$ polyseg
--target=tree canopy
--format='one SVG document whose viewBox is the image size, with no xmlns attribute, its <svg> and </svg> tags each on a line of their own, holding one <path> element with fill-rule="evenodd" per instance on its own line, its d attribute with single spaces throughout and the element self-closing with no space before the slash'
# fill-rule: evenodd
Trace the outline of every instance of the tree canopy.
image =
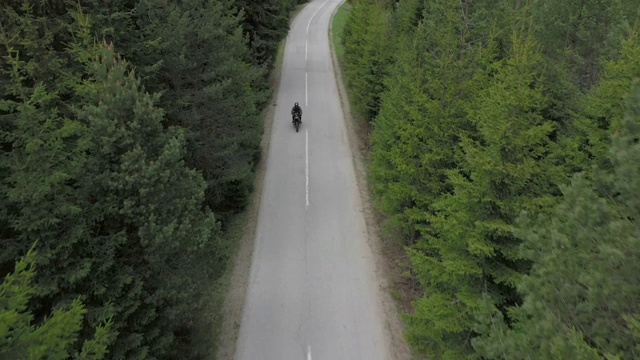
<svg viewBox="0 0 640 360">
<path fill-rule="evenodd" d="M 634 249 L 634 190 L 630 186 L 639 162 L 631 158 L 637 115 L 637 84 L 630 94 L 631 83 L 640 76 L 638 3 L 634 0 L 565 2 L 550 1 L 360 0 L 353 1 L 344 35 L 347 84 L 357 112 L 372 124 L 369 175 L 378 209 L 386 216 L 390 236 L 400 236 L 409 260 L 405 273 L 421 286 L 405 318 L 407 325 L 406 337 L 415 350 L 431 359 L 550 359 L 637 358 L 637 276 L 630 275 L 639 259 Z"/>
<path fill-rule="evenodd" d="M 5 280 L 0 297 L 0 332 L 4 332 L 0 353 L 14 359 L 31 358 L 195 359 L 204 357 L 192 331 L 212 287 L 227 268 L 230 245 L 224 230 L 227 218 L 243 209 L 252 186 L 262 130 L 260 113 L 270 95 L 266 75 L 270 69 L 277 45 L 287 32 L 292 0 L 281 0 L 248 5 L 230 0 L 156 1 L 145 0 L 99 1 L 4 1 L 0 6 L 0 275 Z M 37 251 L 29 252 L 35 242 Z"/>
</svg>

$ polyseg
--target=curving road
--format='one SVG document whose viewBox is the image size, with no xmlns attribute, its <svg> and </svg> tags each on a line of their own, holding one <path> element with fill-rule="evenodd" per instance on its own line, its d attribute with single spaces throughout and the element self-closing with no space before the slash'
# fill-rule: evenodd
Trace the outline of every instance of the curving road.
<svg viewBox="0 0 640 360">
<path fill-rule="evenodd" d="M 374 272 L 373 255 L 368 245 L 364 218 L 331 59 L 328 30 L 332 14 L 342 1 L 312 0 L 293 21 L 286 43 L 283 67 L 268 155 L 249 282 L 236 351 L 236 359 L 256 360 L 325 359 L 329 360 L 390 359 L 378 285 Z M 303 123 L 298 134 L 291 124 L 290 109 L 297 100 L 303 109 Z"/>
</svg>

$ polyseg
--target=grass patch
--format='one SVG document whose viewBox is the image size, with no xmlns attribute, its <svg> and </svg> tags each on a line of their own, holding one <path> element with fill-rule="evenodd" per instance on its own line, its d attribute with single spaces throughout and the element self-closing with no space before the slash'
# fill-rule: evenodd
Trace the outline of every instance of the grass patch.
<svg viewBox="0 0 640 360">
<path fill-rule="evenodd" d="M 331 37 L 330 41 L 337 61 L 334 65 L 338 67 L 336 70 L 340 75 L 346 89 L 341 94 L 342 100 L 347 102 L 349 108 L 346 121 L 351 122 L 357 139 L 356 145 L 365 162 L 369 160 L 369 154 L 370 148 L 369 139 L 372 128 L 370 123 L 363 116 L 355 110 L 354 103 L 347 79 L 345 75 L 346 63 L 345 54 L 346 50 L 343 41 L 344 28 L 353 5 L 349 2 L 344 2 L 336 11 L 332 20 L 330 32 Z"/>
<path fill-rule="evenodd" d="M 344 59 L 345 51 L 342 39 L 342 35 L 349 11 L 351 10 L 352 4 L 345 2 L 339 8 L 334 15 L 332 24 L 331 29 L 332 40 L 335 50 L 337 57 L 341 64 L 344 64 Z"/>
</svg>

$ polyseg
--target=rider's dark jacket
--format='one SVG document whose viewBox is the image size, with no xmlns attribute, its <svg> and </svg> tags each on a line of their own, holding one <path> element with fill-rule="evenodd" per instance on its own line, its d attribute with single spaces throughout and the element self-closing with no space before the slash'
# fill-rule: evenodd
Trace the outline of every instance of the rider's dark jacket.
<svg viewBox="0 0 640 360">
<path fill-rule="evenodd" d="M 300 106 L 295 106 L 295 104 L 291 111 L 292 116 L 297 113 L 298 114 L 301 116 L 302 115 L 302 111 Z"/>
</svg>

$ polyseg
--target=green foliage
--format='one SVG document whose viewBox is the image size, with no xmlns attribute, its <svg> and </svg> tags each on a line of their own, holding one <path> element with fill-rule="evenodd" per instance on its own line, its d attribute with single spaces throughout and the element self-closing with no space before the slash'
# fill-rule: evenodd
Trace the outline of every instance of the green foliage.
<svg viewBox="0 0 640 360">
<path fill-rule="evenodd" d="M 37 327 L 32 326 L 35 317 L 28 311 L 28 304 L 33 298 L 37 292 L 32 283 L 35 275 L 35 265 L 36 252 L 32 249 L 16 263 L 14 273 L 7 275 L 0 287 L 0 357 L 8 359 L 67 359 L 73 354 L 72 359 L 100 359 L 104 358 L 109 337 L 109 323 L 95 329 L 94 339 L 84 341 L 81 352 L 74 354 L 73 347 L 76 342 L 81 329 L 83 315 L 87 312 L 80 300 L 75 299 L 67 306 L 57 309 Z"/>
<path fill-rule="evenodd" d="M 91 20 L 87 25 L 98 38 L 114 42 L 116 51 L 133 64 L 148 91 L 162 93 L 157 105 L 167 111 L 166 126 L 178 125 L 185 128 L 187 139 L 187 164 L 201 172 L 208 184 L 206 192 L 207 205 L 223 219 L 243 208 L 252 189 L 254 166 L 260 154 L 259 147 L 262 126 L 259 116 L 261 107 L 265 106 L 268 96 L 266 72 L 271 60 L 256 60 L 241 26 L 250 22 L 259 29 L 260 51 L 274 53 L 277 45 L 288 29 L 288 13 L 292 6 L 291 1 L 258 2 L 248 5 L 239 13 L 239 5 L 231 0 L 219 1 L 201 1 L 195 0 L 179 2 L 139 0 L 106 2 L 91 0 L 76 1 L 61 0 L 47 4 L 31 5 L 26 1 L 22 7 L 31 11 L 13 9 L 18 5 L 7 5 L 7 17 L 18 24 L 7 27 L 7 39 L 11 39 L 12 47 L 23 54 L 34 54 L 33 59 L 48 59 L 48 61 L 34 61 L 29 69 L 49 70 L 39 75 L 50 89 L 57 88 L 57 76 L 73 66 L 66 51 L 51 52 L 50 48 L 61 48 L 74 41 L 68 27 L 74 22 L 73 12 L 80 8 Z M 246 17 L 250 11 L 256 17 L 252 21 Z M 21 34 L 18 38 L 11 37 L 13 33 Z"/>
<path fill-rule="evenodd" d="M 556 70 L 564 69 L 571 82 L 581 89 L 588 89 L 597 83 L 601 72 L 600 62 L 603 57 L 610 57 L 617 51 L 625 28 L 630 20 L 632 24 L 636 19 L 626 19 L 625 10 L 634 1 L 627 1 L 629 5 L 624 5 L 624 0 L 607 1 L 601 0 L 587 0 L 579 2 L 561 2 L 549 0 L 539 0 L 534 3 L 532 15 L 537 19 L 536 26 L 539 39 L 544 44 L 543 51 Z"/>
<path fill-rule="evenodd" d="M 595 99 L 600 96 L 593 92 L 593 87 L 600 87 L 600 82 L 609 76 L 603 66 L 604 62 L 617 58 L 621 50 L 622 40 L 627 37 L 629 28 L 636 21 L 627 9 L 639 7 L 632 0 L 609 1 L 593 0 L 562 3 L 544 0 L 534 1 L 529 17 L 533 26 L 535 36 L 541 44 L 544 66 L 541 71 L 546 83 L 544 94 L 549 100 L 549 105 L 545 111 L 545 117 L 555 122 L 557 131 L 553 135 L 564 150 L 560 161 L 564 161 L 564 167 L 570 172 L 588 171 L 591 166 L 591 161 L 606 162 L 607 144 L 600 142 L 610 135 L 597 130 L 597 127 L 606 126 L 608 114 L 603 117 L 599 112 L 610 106 Z M 585 92 L 589 92 L 590 99 L 584 100 Z M 593 129 L 593 120 L 600 124 Z M 609 104 L 621 104 L 618 99 Z M 585 111 L 589 120 L 584 121 Z M 592 110 L 587 109 L 593 101 Z"/>
<path fill-rule="evenodd" d="M 145 64 L 144 71 L 151 90 L 163 93 L 159 105 L 167 112 L 167 124 L 182 126 L 186 131 L 188 150 L 187 163 L 192 167 L 201 171 L 207 183 L 206 197 L 207 203 L 218 216 L 225 216 L 243 209 L 252 186 L 254 165 L 259 157 L 259 145 L 262 128 L 258 107 L 265 102 L 268 93 L 256 89 L 264 72 L 246 63 L 247 51 L 239 25 L 240 18 L 233 15 L 230 1 L 185 1 L 178 3 L 167 1 L 165 5 L 159 7 L 157 1 L 142 0 L 136 10 L 147 15 L 141 22 L 144 46 L 140 51 Z"/>
<path fill-rule="evenodd" d="M 393 216 L 395 224 L 399 225 L 409 237 L 408 244 L 416 240 L 420 235 L 427 236 L 432 233 L 427 223 L 432 215 L 431 207 L 435 199 L 444 192 L 450 191 L 451 187 L 445 183 L 447 170 L 455 168 L 459 158 L 459 141 L 461 132 L 470 129 L 465 119 L 464 101 L 469 98 L 468 83 L 474 72 L 473 62 L 468 60 L 466 51 L 458 51 L 457 44 L 460 40 L 461 28 L 460 9 L 454 1 L 439 1 L 439 11 L 424 14 L 425 19 L 412 35 L 407 35 L 408 40 L 399 42 L 407 45 L 399 48 L 396 63 L 389 71 L 390 75 L 386 82 L 389 90 L 382 95 L 382 104 L 379 116 L 373 121 L 371 175 L 374 180 L 374 190 L 383 211 Z"/>
<path fill-rule="evenodd" d="M 427 5 L 424 0 L 403 0 L 395 2 L 395 8 L 390 20 L 391 24 L 391 30 L 395 39 L 412 33 L 418 26 L 422 20 L 423 15 L 425 8 Z"/>
<path fill-rule="evenodd" d="M 590 170 L 593 164 L 609 164 L 606 156 L 610 136 L 619 127 L 629 79 L 638 75 L 638 47 L 637 34 L 622 42 L 637 11 L 630 1 L 589 1 L 568 4 L 539 0 L 512 2 L 507 1 L 399 0 L 386 9 L 378 0 L 357 0 L 345 27 L 346 71 L 356 110 L 373 119 L 370 174 L 378 207 L 389 216 L 388 224 L 400 230 L 411 262 L 410 274 L 421 284 L 423 292 L 414 300 L 413 311 L 406 315 L 408 342 L 419 352 L 435 359 L 510 358 L 508 350 L 519 351 L 522 356 L 534 356 L 538 350 L 522 351 L 517 342 L 501 347 L 498 341 L 483 346 L 486 338 L 496 339 L 498 318 L 504 332 L 510 331 L 524 297 L 519 286 L 540 260 L 520 254 L 522 238 L 513 234 L 521 210 L 535 216 L 549 213 L 562 196 L 561 189 L 576 171 Z M 549 342 L 550 358 L 588 358 L 594 354 L 601 356 L 604 350 L 591 348 L 593 339 L 576 328 Z M 624 314 L 630 334 L 637 330 L 637 315 Z M 383 84 L 378 108 L 366 107 L 378 92 L 373 84 Z M 388 54 L 378 71 L 372 66 L 382 63 L 370 54 Z M 375 22 L 376 10 L 385 8 L 384 22 Z M 548 339 L 551 333 L 539 333 L 537 339 Z M 536 326 L 531 321 L 522 328 Z M 611 358 L 620 354 L 610 350 Z M 526 333 L 519 341 L 526 342 Z"/>
<path fill-rule="evenodd" d="M 57 33 L 67 33 L 56 14 L 45 5 L 37 5 L 30 2 L 18 2 L 14 5 L 6 2 L 1 5 L 0 19 L 1 27 L 0 44 L 3 48 L 0 87 L 2 98 L 0 110 L 3 114 L 3 125 L 10 126 L 11 117 L 6 116 L 7 112 L 11 112 L 15 107 L 11 100 L 18 99 L 22 101 L 27 99 L 30 93 L 37 84 L 41 83 L 50 88 L 55 88 L 65 92 L 65 83 L 59 83 L 59 74 L 72 69 L 66 56 L 55 51 Z"/>
<path fill-rule="evenodd" d="M 109 344 L 109 355 L 114 358 L 139 358 L 173 356 L 180 350 L 183 357 L 189 357 L 178 345 L 176 334 L 187 332 L 203 297 L 200 285 L 220 273 L 224 260 L 224 244 L 220 243 L 217 225 L 212 214 L 203 208 L 205 184 L 199 174 L 185 166 L 185 140 L 180 128 L 163 128 L 163 111 L 154 106 L 158 97 L 141 93 L 139 80 L 126 70 L 127 64 L 114 55 L 112 47 L 95 47 L 85 26 L 74 35 L 78 41 L 65 49 L 65 57 L 75 59 L 52 90 L 41 81 L 32 88 L 27 87 L 31 79 L 24 76 L 13 81 L 15 93 L 28 95 L 14 101 L 15 128 L 7 135 L 12 147 L 5 160 L 9 171 L 6 192 L 8 203 L 17 212 L 7 212 L 8 222 L 17 235 L 2 247 L 2 259 L 15 259 L 32 242 L 39 239 L 42 245 L 37 260 L 37 300 L 29 306 L 39 318 L 61 304 L 65 304 L 79 297 L 87 305 L 86 324 L 93 327 L 108 318 L 113 318 L 113 330 L 116 334 Z M 23 68 L 29 64 L 16 56 L 5 58 L 17 73 L 27 73 Z M 77 17 L 81 25 L 87 19 L 78 12 Z"/>
<path fill-rule="evenodd" d="M 531 17 L 536 37 L 540 43 L 545 65 L 541 71 L 547 84 L 545 94 L 549 99 L 550 105 L 546 111 L 547 117 L 555 121 L 558 127 L 558 136 L 563 137 L 567 147 L 573 146 L 576 153 L 566 156 L 566 166 L 576 172 L 587 170 L 584 164 L 590 160 L 576 152 L 583 151 L 584 141 L 575 139 L 582 130 L 577 128 L 575 118 L 584 112 L 581 102 L 585 91 L 588 91 L 598 84 L 603 74 L 602 62 L 615 58 L 619 52 L 622 39 L 626 36 L 627 29 L 636 21 L 628 9 L 638 7 L 635 1 L 623 0 L 608 1 L 598 0 L 589 0 L 578 2 L 561 2 L 545 0 L 537 0 L 532 3 Z"/>
<path fill-rule="evenodd" d="M 253 167 L 258 157 L 262 125 L 258 113 L 267 100 L 266 71 L 277 42 L 286 34 L 288 13 L 295 1 L 254 2 L 240 12 L 234 1 L 126 1 L 58 0 L 54 1 L 11 1 L 0 4 L 0 225 L 0 275 L 6 275 L 34 241 L 40 242 L 34 293 L 25 311 L 33 314 L 33 327 L 42 327 L 46 316 L 79 300 L 87 307 L 80 314 L 81 330 L 70 351 L 81 352 L 80 343 L 88 344 L 92 330 L 111 317 L 113 336 L 104 342 L 110 358 L 197 358 L 190 332 L 208 288 L 226 268 L 228 251 L 216 220 L 242 209 L 251 190 Z M 250 22 L 255 36 L 246 38 L 242 26 Z M 111 45 L 96 46 L 96 38 Z M 121 53 L 130 63 L 115 54 Z"/>
<path fill-rule="evenodd" d="M 336 55 L 340 62 L 344 62 L 344 56 L 345 54 L 343 38 L 344 32 L 344 26 L 346 22 L 347 17 L 352 7 L 350 3 L 345 2 L 337 9 L 332 20 L 331 27 L 331 31 L 332 43 L 334 47 Z"/>
<path fill-rule="evenodd" d="M 235 8 L 242 12 L 243 17 L 242 24 L 243 31 L 248 38 L 251 52 L 251 57 L 256 64 L 269 68 L 274 64 L 278 43 L 285 37 L 289 30 L 289 13 L 292 9 L 295 3 L 299 3 L 303 1 L 281 0 L 236 0 L 233 2 Z"/>
<path fill-rule="evenodd" d="M 385 4 L 380 1 L 355 0 L 348 16 L 343 35 L 343 41 L 346 51 L 346 64 L 345 75 L 349 86 L 352 90 L 354 106 L 368 120 L 372 120 L 378 113 L 380 108 L 381 96 L 385 89 L 383 80 L 390 62 L 391 50 L 388 45 L 389 17 Z"/>
<path fill-rule="evenodd" d="M 87 143 L 93 145 L 87 150 L 94 157 L 85 169 L 85 177 L 91 173 L 94 178 L 89 198 L 100 197 L 101 201 L 94 209 L 90 223 L 100 224 L 102 237 L 112 242 L 106 252 L 113 255 L 114 263 L 109 265 L 120 269 L 116 288 L 109 296 L 128 294 L 126 302 L 110 299 L 109 309 L 123 315 L 117 328 L 121 335 L 113 348 L 113 357 L 145 357 L 149 354 L 170 353 L 174 334 L 191 322 L 192 310 L 201 298 L 195 278 L 209 279 L 213 273 L 219 272 L 221 244 L 217 244 L 216 224 L 212 214 L 200 210 L 204 194 L 205 185 L 198 174 L 184 165 L 184 139 L 180 129 L 172 128 L 165 131 L 162 126 L 162 111 L 154 106 L 154 98 L 139 91 L 139 81 L 126 72 L 126 64 L 119 60 L 107 48 L 100 56 L 100 63 L 93 63 L 91 71 L 97 82 L 80 89 L 89 105 L 78 110 L 78 118 L 88 124 Z M 134 355 L 126 353 L 135 349 Z"/>
<path fill-rule="evenodd" d="M 630 81 L 640 73 L 640 43 L 638 30 L 636 28 L 624 42 L 619 56 L 604 63 L 604 74 L 602 80 L 589 92 L 581 100 L 581 115 L 577 120 L 576 126 L 583 135 L 584 150 L 587 156 L 595 161 L 603 168 L 612 168 L 607 155 L 611 144 L 611 136 L 614 132 L 619 130 L 623 119 L 626 99 Z"/>
<path fill-rule="evenodd" d="M 490 328 L 484 329 L 488 334 L 474 343 L 481 356 L 497 359 L 555 359 L 559 358 L 588 359 L 636 359 L 639 355 L 637 325 L 638 313 L 637 300 L 640 296 L 640 286 L 636 275 L 639 270 L 640 246 L 638 237 L 640 208 L 637 195 L 640 190 L 640 147 L 637 142 L 640 131 L 640 86 L 637 79 L 628 101 L 628 109 L 620 134 L 614 138 L 611 154 L 614 172 L 604 171 L 593 182 L 583 175 L 577 175 L 570 186 L 563 189 L 563 199 L 550 216 L 522 216 L 516 234 L 523 239 L 522 254 L 534 263 L 531 273 L 523 279 L 518 288 L 525 298 L 521 306 L 511 309 L 510 316 L 514 324 L 507 328 L 503 315 L 493 314 L 490 318 Z"/>
<path fill-rule="evenodd" d="M 453 188 L 452 194 L 441 195 L 434 205 L 436 212 L 431 224 L 438 235 L 428 239 L 418 248 L 427 248 L 428 252 L 411 251 L 411 256 L 415 271 L 427 290 L 425 298 L 416 304 L 417 313 L 424 302 L 431 303 L 431 298 L 448 300 L 436 302 L 442 306 L 452 303 L 457 304 L 458 311 L 433 311 L 422 316 L 421 331 L 410 340 L 424 344 L 446 342 L 446 347 L 424 348 L 428 353 L 437 358 L 451 356 L 454 352 L 461 358 L 470 352 L 468 338 L 472 336 L 476 317 L 482 314 L 481 301 L 486 293 L 497 310 L 518 301 L 513 288 L 527 264 L 519 261 L 516 250 L 518 242 L 511 234 L 513 223 L 521 209 L 539 210 L 553 202 L 554 184 L 562 180 L 562 173 L 553 162 L 554 145 L 548 140 L 554 126 L 540 114 L 546 103 L 538 86 L 540 82 L 535 71 L 540 61 L 536 45 L 526 31 L 514 32 L 507 58 L 492 63 L 485 76 L 477 76 L 473 81 L 473 88 L 482 89 L 468 105 L 468 117 L 477 131 L 461 135 L 462 157 L 458 167 L 447 172 L 448 182 Z M 440 332 L 430 332 L 423 329 L 446 329 Z"/>
</svg>

